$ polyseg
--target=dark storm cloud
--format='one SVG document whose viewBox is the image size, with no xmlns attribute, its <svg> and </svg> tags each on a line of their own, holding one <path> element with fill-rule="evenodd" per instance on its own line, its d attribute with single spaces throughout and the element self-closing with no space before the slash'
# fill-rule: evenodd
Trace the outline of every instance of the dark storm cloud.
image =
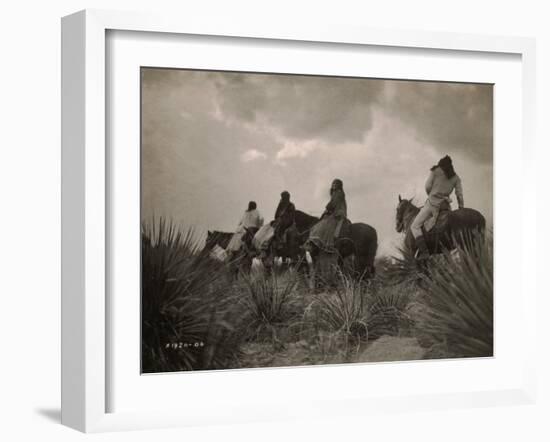
<svg viewBox="0 0 550 442">
<path fill-rule="evenodd" d="M 277 129 L 283 136 L 300 141 L 319 139 L 329 143 L 360 142 L 372 126 L 372 112 L 375 107 L 382 107 L 414 128 L 416 136 L 420 141 L 432 145 L 442 154 L 459 152 L 479 161 L 486 162 L 492 160 L 492 123 L 493 119 L 492 85 L 483 85 L 410 81 L 391 81 L 344 78 L 245 74 L 219 74 L 216 78 L 216 87 L 221 110 L 228 119 L 235 119 L 252 124 L 265 124 Z"/>
<path fill-rule="evenodd" d="M 321 139 L 327 142 L 338 142 L 361 141 L 364 135 L 372 126 L 371 110 L 373 105 L 380 99 L 384 86 L 382 81 L 366 81 L 362 79 L 248 74 L 222 74 L 216 83 L 222 112 L 230 119 L 240 119 L 248 123 L 266 124 L 278 129 L 282 136 L 302 141 L 316 139 Z"/>
<path fill-rule="evenodd" d="M 249 191 L 251 184 L 258 181 L 257 170 L 252 167 L 244 167 L 241 159 L 247 151 L 258 148 L 276 150 L 276 144 L 268 134 L 229 124 L 218 116 L 215 99 L 215 75 L 201 72 L 145 69 L 142 78 L 142 200 L 145 217 L 164 215 L 188 223 L 217 227 L 234 224 L 234 219 L 224 220 L 223 214 L 238 212 L 243 205 L 243 195 L 252 193 L 251 197 L 257 198 L 254 192 Z M 262 171 L 268 182 L 272 185 L 269 172 Z"/>
<path fill-rule="evenodd" d="M 492 85 L 481 85 L 431 82 L 414 82 L 398 81 L 391 84 L 392 93 L 389 102 L 389 109 L 402 121 L 414 127 L 419 140 L 432 145 L 443 154 L 459 153 L 482 162 L 492 161 L 493 152 L 492 148 L 493 144 L 493 90 Z"/>
<path fill-rule="evenodd" d="M 289 190 L 297 208 L 319 216 L 327 202 L 329 184 L 335 176 L 344 180 L 350 219 L 369 223 L 378 230 L 382 253 L 391 253 L 400 237 L 395 231 L 395 207 L 399 193 L 422 204 L 425 198 L 424 183 L 430 168 L 443 154 L 451 154 L 464 186 L 466 205 L 480 210 L 492 224 L 492 87 L 479 85 L 339 78 L 228 73 L 156 69 L 143 69 L 142 74 L 142 203 L 144 219 L 160 215 L 203 229 L 233 230 L 249 200 L 255 200 L 267 220 L 271 219 L 282 190 Z"/>
</svg>

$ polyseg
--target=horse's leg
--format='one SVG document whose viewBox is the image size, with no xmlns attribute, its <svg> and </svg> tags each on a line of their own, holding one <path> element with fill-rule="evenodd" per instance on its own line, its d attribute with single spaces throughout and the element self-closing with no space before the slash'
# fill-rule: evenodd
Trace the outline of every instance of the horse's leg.
<svg viewBox="0 0 550 442">
<path fill-rule="evenodd" d="M 230 272 L 234 280 L 237 280 L 239 276 L 239 265 L 237 262 L 234 262 L 230 263 Z"/>
<path fill-rule="evenodd" d="M 273 258 L 271 254 L 266 252 L 261 258 L 261 261 L 265 270 L 267 275 L 272 275 L 273 269 Z"/>
<path fill-rule="evenodd" d="M 296 254 L 293 259 L 291 268 L 297 275 L 305 284 L 309 289 L 310 285 L 309 277 L 310 279 L 310 266 L 306 254 Z"/>
<path fill-rule="evenodd" d="M 318 268 L 322 276 L 323 280 L 322 282 L 326 285 L 335 285 L 335 273 L 337 269 L 338 263 L 338 256 L 334 253 L 320 252 L 318 262 Z"/>
<path fill-rule="evenodd" d="M 337 267 L 341 273 L 344 273 L 345 271 L 344 264 L 345 266 L 344 259 L 340 254 L 339 254 L 337 258 Z"/>
<path fill-rule="evenodd" d="M 368 264 L 368 257 L 361 255 L 355 255 L 353 265 L 353 274 L 356 279 L 361 280 L 370 278 L 370 267 Z"/>
<path fill-rule="evenodd" d="M 248 254 L 244 256 L 242 262 L 242 272 L 245 274 L 249 274 L 251 273 L 252 265 L 252 260 Z"/>
<path fill-rule="evenodd" d="M 296 266 L 297 270 L 300 274 L 305 275 L 306 281 L 309 281 L 310 273 L 310 268 L 308 260 L 306 255 L 302 256 L 297 255 L 296 260 L 297 264 Z"/>
<path fill-rule="evenodd" d="M 317 280 L 317 268 L 319 264 L 318 261 L 318 254 L 312 252 L 308 254 L 310 255 L 310 260 L 308 261 L 306 255 L 306 260 L 308 265 L 309 273 L 309 286 L 311 290 L 316 290 Z"/>
<path fill-rule="evenodd" d="M 440 236 L 438 232 L 437 231 L 433 237 L 434 239 L 433 250 L 433 254 L 438 254 L 440 251 Z"/>
</svg>

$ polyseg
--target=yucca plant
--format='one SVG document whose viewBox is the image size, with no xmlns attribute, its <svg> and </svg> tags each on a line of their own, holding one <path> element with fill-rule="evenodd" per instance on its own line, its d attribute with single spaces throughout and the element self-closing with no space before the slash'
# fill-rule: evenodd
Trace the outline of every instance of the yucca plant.
<svg viewBox="0 0 550 442">
<path fill-rule="evenodd" d="M 369 339 L 373 340 L 385 335 L 397 335 L 402 334 L 408 330 L 412 324 L 412 320 L 407 310 L 411 299 L 411 292 L 414 291 L 414 286 L 409 283 L 401 283 L 400 285 L 394 286 L 379 286 L 369 298 L 368 312 L 369 316 L 368 323 Z"/>
<path fill-rule="evenodd" d="M 240 299 L 245 310 L 247 333 L 251 339 L 260 339 L 268 337 L 277 341 L 277 329 L 284 325 L 288 325 L 297 315 L 296 305 L 293 295 L 298 283 L 296 276 L 289 272 L 285 278 L 272 274 L 264 278 L 253 275 L 243 275 L 240 287 L 242 291 Z"/>
<path fill-rule="evenodd" d="M 421 282 L 426 272 L 426 262 L 424 262 L 417 260 L 412 250 L 406 247 L 398 249 L 400 256 L 392 256 L 390 260 L 386 260 L 377 275 L 377 280 L 386 285 L 417 284 Z"/>
<path fill-rule="evenodd" d="M 352 277 L 342 272 L 338 272 L 339 282 L 334 293 L 323 293 L 316 296 L 314 305 L 315 321 L 317 326 L 322 330 L 326 330 L 334 332 L 342 333 L 350 339 L 355 340 L 368 337 L 367 316 L 368 312 L 367 307 L 367 286 L 364 281 Z"/>
<path fill-rule="evenodd" d="M 223 279 L 225 273 L 222 265 L 200 250 L 192 229 L 181 229 L 176 227 L 174 223 L 161 219 L 142 225 L 142 372 L 174 371 L 218 368 L 229 362 L 238 352 L 238 335 L 231 324 L 232 311 Z"/>
<path fill-rule="evenodd" d="M 492 240 L 478 235 L 464 235 L 462 239 L 463 247 L 459 248 L 456 253 L 445 252 L 442 260 L 431 264 L 429 277 L 424 277 L 424 288 L 425 294 L 422 298 L 426 306 L 418 324 L 421 333 L 428 336 L 441 355 L 451 357 L 476 357 L 491 356 L 493 352 L 493 255 Z"/>
</svg>

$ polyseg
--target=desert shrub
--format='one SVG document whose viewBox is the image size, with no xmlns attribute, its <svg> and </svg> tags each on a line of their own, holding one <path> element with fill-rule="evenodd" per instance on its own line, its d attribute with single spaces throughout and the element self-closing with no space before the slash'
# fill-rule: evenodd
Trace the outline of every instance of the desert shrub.
<svg viewBox="0 0 550 442">
<path fill-rule="evenodd" d="M 369 297 L 368 306 L 368 321 L 369 339 L 373 340 L 385 335 L 393 336 L 406 334 L 411 328 L 413 321 L 408 311 L 408 307 L 411 301 L 412 293 L 415 289 L 414 285 L 409 283 L 401 283 L 400 285 L 386 286 L 377 286 Z"/>
<path fill-rule="evenodd" d="M 340 272 L 340 281 L 334 293 L 326 293 L 316 296 L 316 302 L 312 309 L 316 317 L 318 328 L 344 334 L 352 341 L 359 339 L 364 341 L 376 339 L 383 335 L 401 335 L 408 331 L 412 322 L 407 310 L 411 297 L 411 291 L 415 290 L 415 286 L 410 283 L 402 283 L 398 285 L 389 285 L 380 280 L 368 281 L 351 277 Z"/>
<path fill-rule="evenodd" d="M 192 229 L 177 228 L 172 222 L 161 219 L 142 225 L 142 372 L 158 372 L 221 368 L 229 364 L 238 352 L 240 335 L 235 326 L 237 313 L 229 297 L 222 265 L 200 250 Z"/>
<path fill-rule="evenodd" d="M 350 340 L 367 339 L 368 335 L 367 318 L 368 313 L 367 304 L 367 293 L 368 287 L 363 280 L 354 278 L 342 272 L 338 272 L 339 282 L 336 286 L 335 291 L 331 293 L 323 293 L 316 295 L 313 303 L 310 308 L 311 314 L 310 315 L 314 320 L 315 328 L 321 330 L 334 332 L 342 334 Z"/>
<path fill-rule="evenodd" d="M 392 257 L 383 261 L 377 268 L 378 270 L 376 280 L 385 285 L 407 285 L 420 284 L 426 273 L 426 263 L 420 261 L 415 258 L 414 253 L 409 249 L 405 247 L 399 249 L 400 255 Z"/>
<path fill-rule="evenodd" d="M 491 356 L 493 352 L 493 252 L 491 237 L 469 236 L 463 240 L 465 245 L 453 253 L 447 252 L 443 254 L 443 258 L 430 264 L 429 277 L 425 277 L 423 288 L 425 295 L 421 298 L 425 306 L 419 319 L 417 326 L 423 336 L 428 337 L 432 344 L 433 353 L 441 357 L 476 357 Z"/>
<path fill-rule="evenodd" d="M 277 333 L 280 328 L 289 326 L 292 321 L 297 317 L 297 306 L 293 295 L 298 283 L 296 276 L 292 272 L 287 272 L 284 278 L 273 273 L 265 277 L 254 275 L 242 275 L 241 282 L 236 291 L 240 291 L 240 301 L 244 308 L 244 321 L 247 330 L 246 334 L 249 339 L 269 340 L 278 341 Z"/>
</svg>

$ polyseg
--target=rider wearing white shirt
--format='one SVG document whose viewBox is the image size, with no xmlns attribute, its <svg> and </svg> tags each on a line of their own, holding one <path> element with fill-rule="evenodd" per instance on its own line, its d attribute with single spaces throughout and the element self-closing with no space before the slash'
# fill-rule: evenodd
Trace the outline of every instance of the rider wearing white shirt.
<svg viewBox="0 0 550 442">
<path fill-rule="evenodd" d="M 415 218 L 411 226 L 411 231 L 415 239 L 419 252 L 419 257 L 422 258 L 429 255 L 426 243 L 422 231 L 422 225 L 431 217 L 437 218 L 441 204 L 445 201 L 448 201 L 450 195 L 454 189 L 458 202 L 459 208 L 464 208 L 464 200 L 461 180 L 454 170 L 452 160 L 449 156 L 446 156 L 439 161 L 437 165 L 432 167 L 430 174 L 426 182 L 425 189 L 428 196 L 425 204 Z"/>
<path fill-rule="evenodd" d="M 229 252 L 234 252 L 240 250 L 242 243 L 242 238 L 245 233 L 247 229 L 253 229 L 258 230 L 263 224 L 264 220 L 260 213 L 257 209 L 257 205 L 254 201 L 250 201 L 247 209 L 244 213 L 239 223 L 235 232 L 228 245 L 226 250 Z"/>
</svg>

